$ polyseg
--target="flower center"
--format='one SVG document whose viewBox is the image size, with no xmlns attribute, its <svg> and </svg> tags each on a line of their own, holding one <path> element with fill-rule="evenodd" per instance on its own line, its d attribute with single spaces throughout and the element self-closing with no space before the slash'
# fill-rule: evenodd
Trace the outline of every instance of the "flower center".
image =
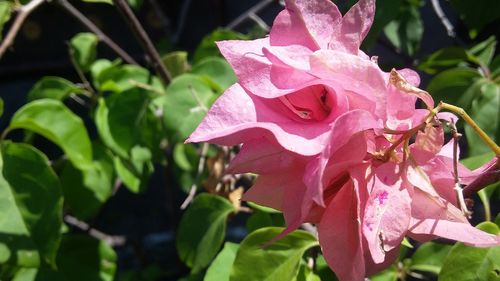
<svg viewBox="0 0 500 281">
<path fill-rule="evenodd" d="M 282 103 L 301 119 L 321 121 L 328 117 L 332 109 L 332 96 L 330 92 L 331 90 L 322 85 L 314 85 L 302 89 L 296 92 L 280 97 Z"/>
</svg>

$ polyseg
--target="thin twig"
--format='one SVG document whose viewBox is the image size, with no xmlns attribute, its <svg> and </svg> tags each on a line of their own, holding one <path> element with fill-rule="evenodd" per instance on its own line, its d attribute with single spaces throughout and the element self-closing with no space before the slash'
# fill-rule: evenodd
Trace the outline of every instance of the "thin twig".
<svg viewBox="0 0 500 281">
<path fill-rule="evenodd" d="M 189 9 L 191 4 L 191 0 L 184 0 L 178 18 L 178 22 L 176 30 L 172 37 L 172 41 L 174 44 L 178 43 L 179 38 L 182 33 L 183 30 L 186 22 Z"/>
<path fill-rule="evenodd" d="M 99 40 L 105 44 L 127 63 L 132 64 L 138 65 L 138 63 L 124 50 L 101 30 L 91 21 L 83 14 L 70 3 L 66 0 L 57 0 L 56 3 L 72 16 L 80 22 L 80 23 L 97 36 Z"/>
<path fill-rule="evenodd" d="M 74 57 L 74 49 L 70 46 L 68 46 L 68 51 L 70 60 L 76 72 L 83 84 L 83 87 L 93 95 L 95 95 L 95 91 L 92 87 L 89 81 L 86 77 L 82 70 L 79 66 Z"/>
<path fill-rule="evenodd" d="M 468 210 L 467 205 L 465 201 L 462 188 L 460 182 L 458 171 L 458 161 L 459 163 L 458 146 L 459 140 L 461 136 L 458 132 L 456 127 L 453 122 L 449 122 L 448 124 L 451 129 L 453 140 L 453 157 L 454 183 L 455 181 L 454 189 L 456 193 L 458 203 L 462 212 L 466 217 L 471 218 L 472 213 Z"/>
<path fill-rule="evenodd" d="M 32 12 L 38 7 L 46 1 L 44 0 L 32 0 L 27 4 L 18 8 L 17 11 L 17 15 L 10 29 L 4 39 L 1 43 L 0 48 L 0 59 L 6 51 L 14 42 L 16 36 L 24 22 L 31 12 Z"/>
<path fill-rule="evenodd" d="M 453 26 L 446 16 L 441 7 L 439 3 L 439 0 L 431 0 L 432 6 L 437 16 L 446 30 L 449 37 L 456 39 L 456 33 Z"/>
<path fill-rule="evenodd" d="M 226 26 L 226 28 L 231 29 L 233 29 L 242 23 L 249 18 L 255 21 L 255 20 L 252 16 L 252 14 L 254 18 L 259 12 L 265 8 L 270 4 L 276 0 L 263 0 L 257 4 L 252 7 L 244 13 L 238 17 Z"/>
<path fill-rule="evenodd" d="M 112 247 L 121 246 L 125 244 L 126 240 L 125 236 L 119 236 L 109 235 L 102 232 L 96 229 L 91 227 L 90 225 L 85 222 L 80 220 L 75 217 L 68 215 L 64 215 L 64 222 L 83 231 L 87 233 L 91 236 L 97 239 L 105 242 Z"/>
<path fill-rule="evenodd" d="M 198 164 L 196 177 L 186 198 L 182 204 L 180 208 L 182 210 L 186 209 L 188 205 L 192 202 L 196 193 L 197 188 L 196 184 L 200 177 L 203 172 L 205 165 L 209 146 L 208 143 L 203 143 L 200 155 L 200 159 Z"/>
<path fill-rule="evenodd" d="M 171 75 L 163 63 L 160 56 L 151 40 L 128 4 L 126 0 L 113 0 L 113 2 L 127 23 L 142 47 L 146 53 L 153 67 L 165 85 L 169 84 L 171 80 Z"/>
</svg>

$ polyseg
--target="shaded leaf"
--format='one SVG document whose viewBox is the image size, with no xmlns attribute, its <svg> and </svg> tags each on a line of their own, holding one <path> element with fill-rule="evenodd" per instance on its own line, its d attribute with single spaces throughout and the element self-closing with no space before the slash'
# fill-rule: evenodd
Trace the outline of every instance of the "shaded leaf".
<svg viewBox="0 0 500 281">
<path fill-rule="evenodd" d="M 0 251 L 3 261 L 29 267 L 37 267 L 40 259 L 54 267 L 61 237 L 60 230 L 62 223 L 62 208 L 63 202 L 59 180 L 49 165 L 49 161 L 44 154 L 29 145 L 4 142 L 1 146 L 1 155 L 0 164 L 3 175 L 0 179 L 0 219 L 0 246 Z"/>
<path fill-rule="evenodd" d="M 457 67 L 442 72 L 436 75 L 430 82 L 427 88 L 427 90 L 433 97 L 435 101 L 442 101 L 459 106 L 467 110 L 471 102 L 476 96 L 476 86 L 474 84 L 481 76 L 477 71 L 471 68 L 463 67 Z"/>
<path fill-rule="evenodd" d="M 102 145 L 94 144 L 93 147 L 94 161 L 91 168 L 84 170 L 80 170 L 75 167 L 69 161 L 65 166 L 62 171 L 60 178 L 66 203 L 70 208 L 75 216 L 83 220 L 91 218 L 96 214 L 104 202 L 112 195 L 113 187 L 113 161 L 110 155 Z"/>
<path fill-rule="evenodd" d="M 203 193 L 197 196 L 182 217 L 177 235 L 176 247 L 180 258 L 191 268 L 193 273 L 198 272 L 207 266 L 216 255 L 220 248 L 224 240 L 226 225 L 226 219 L 229 214 L 234 211 L 234 207 L 228 200 L 218 196 Z"/>
<path fill-rule="evenodd" d="M 487 39 L 477 44 L 471 48 L 469 49 L 470 53 L 474 55 L 480 63 L 481 62 L 484 66 L 488 66 L 491 62 L 495 53 L 495 51 L 497 43 L 495 36 L 491 36 Z"/>
<path fill-rule="evenodd" d="M 190 66 L 187 59 L 188 53 L 184 51 L 177 51 L 166 54 L 162 58 L 162 60 L 166 67 L 169 71 L 173 78 L 187 72 L 190 70 Z"/>
<path fill-rule="evenodd" d="M 33 100 L 46 98 L 50 99 L 63 100 L 72 94 L 77 94 L 83 91 L 76 85 L 69 81 L 65 79 L 60 77 L 50 76 L 46 76 L 39 80 L 33 87 L 28 94 L 28 101 L 33 101 Z"/>
<path fill-rule="evenodd" d="M 494 0 L 468 1 L 456 0 L 450 0 L 452 7 L 457 10 L 469 29 L 469 35 L 474 39 L 484 26 L 500 18 L 500 13 L 497 12 L 500 10 L 500 1 Z"/>
<path fill-rule="evenodd" d="M 240 33 L 229 30 L 223 29 L 216 29 L 210 34 L 204 37 L 199 45 L 196 49 L 194 54 L 193 61 L 194 64 L 203 59 L 210 56 L 221 56 L 221 55 L 215 43 L 215 42 L 225 40 L 242 40 L 249 39 L 247 36 Z"/>
<path fill-rule="evenodd" d="M 9 130 L 16 129 L 24 129 L 29 130 L 41 135 L 50 140 L 60 147 L 65 153 L 71 162 L 80 169 L 84 169 L 89 168 L 92 164 L 92 149 L 89 137 L 86 129 L 81 118 L 76 115 L 72 112 L 60 101 L 48 99 L 41 99 L 28 103 L 17 111 L 12 118 L 9 126 Z"/>
<path fill-rule="evenodd" d="M 257 230 L 247 236 L 241 243 L 235 260 L 233 266 L 230 279 L 232 281 L 245 280 L 260 280 L 264 281 L 275 280 L 291 280 L 296 277 L 299 271 L 300 261 L 306 250 L 319 245 L 315 237 L 307 232 L 299 230 L 295 231 L 265 247 L 262 246 L 282 232 L 283 228 L 268 227 Z"/>
<path fill-rule="evenodd" d="M 448 245 L 431 242 L 428 242 L 421 245 L 412 256 L 410 267 L 410 269 L 415 270 L 430 272 L 437 275 L 440 271 L 442 267 L 444 259 L 448 254 L 452 246 Z"/>
<path fill-rule="evenodd" d="M 498 280 L 500 269 L 500 247 L 480 248 L 466 246 L 462 243 L 456 243 L 452 248 L 443 263 L 442 269 L 438 277 L 438 281 L 477 280 Z M 476 227 L 496 235 L 500 232 L 498 226 L 490 222 L 486 222 L 481 224 Z"/>
<path fill-rule="evenodd" d="M 480 85 L 480 96 L 476 96 L 473 102 L 469 113 L 471 117 L 496 143 L 500 138 L 500 86 L 490 82 L 485 82 Z M 466 137 L 469 144 L 469 155 L 480 155 L 489 152 L 490 150 L 473 130 L 470 126 L 465 126 Z"/>
<path fill-rule="evenodd" d="M 103 61 L 94 67 L 95 79 L 94 83 L 99 90 L 104 91 L 109 91 L 119 93 L 130 90 L 137 87 L 139 84 L 149 86 L 158 92 L 164 92 L 164 89 L 159 79 L 155 76 L 154 76 L 145 69 L 135 65 L 118 65 L 116 62 L 111 65 L 106 65 Z"/>
<path fill-rule="evenodd" d="M 172 142 L 183 142 L 195 129 L 205 115 L 208 109 L 217 97 L 207 84 L 203 80 L 197 76 L 192 74 L 184 74 L 174 79 L 167 89 L 165 95 L 155 100 L 155 103 L 163 107 L 164 117 L 164 123 L 167 130 L 172 133 L 171 136 Z"/>
<path fill-rule="evenodd" d="M 397 18 L 400 12 L 400 7 L 403 0 L 377 0 L 376 3 L 375 15 L 373 23 L 368 34 L 362 44 L 362 50 L 366 47 L 370 48 L 375 42 L 386 25 Z"/>
<path fill-rule="evenodd" d="M 401 10 L 397 19 L 392 21 L 384 27 L 384 32 L 391 43 L 399 50 L 411 56 L 414 55 L 419 48 L 423 33 L 423 23 L 419 11 L 418 6 L 414 5 L 407 5 L 409 4 L 401 6 Z"/>
<path fill-rule="evenodd" d="M 5 23 L 9 21 L 11 15 L 12 9 L 12 3 L 10 3 L 7 1 L 4 1 L 0 2 L 0 40 L 2 40 L 3 28 Z"/>
<path fill-rule="evenodd" d="M 433 53 L 428 56 L 418 65 L 418 69 L 426 72 L 429 74 L 434 74 L 438 72 L 447 68 L 456 67 L 460 65 L 461 63 L 469 61 L 476 63 L 480 61 L 463 48 L 459 47 L 449 47 L 441 49 Z"/>
</svg>

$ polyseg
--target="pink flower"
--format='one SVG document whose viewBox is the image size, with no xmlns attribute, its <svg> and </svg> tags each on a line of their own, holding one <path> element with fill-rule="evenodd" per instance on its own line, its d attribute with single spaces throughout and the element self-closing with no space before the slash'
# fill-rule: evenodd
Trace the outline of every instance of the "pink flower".
<svg viewBox="0 0 500 281">
<path fill-rule="evenodd" d="M 259 174 L 257 181 L 245 194 L 243 199 L 256 202 L 282 211 L 288 227 L 278 238 L 297 228 L 306 221 L 318 224 L 319 239 L 326 259 L 341 281 L 359 280 L 388 266 L 396 257 L 402 240 L 406 235 L 422 242 L 439 236 L 479 246 L 497 245 L 499 238 L 474 229 L 457 206 L 453 168 L 454 163 L 449 144 L 443 146 L 443 132 L 440 126 L 430 126 L 435 118 L 426 110 L 414 108 L 418 97 L 431 109 L 435 103 L 428 94 L 418 89 L 419 77 L 415 72 L 407 69 L 385 73 L 359 47 L 372 23 L 374 12 L 374 0 L 361 0 L 342 17 L 336 6 L 329 0 L 287 0 L 285 9 L 276 18 L 268 38 L 246 41 L 224 41 L 218 43 L 220 50 L 232 66 L 239 80 L 218 99 L 187 142 L 206 141 L 221 145 L 243 145 L 240 152 L 230 164 L 227 172 L 236 173 L 252 172 Z M 459 165 L 459 175 L 463 184 L 469 183 L 480 171 L 472 172 Z M 453 116 L 438 113 L 439 118 L 450 120 Z M 410 145 L 406 140 L 417 134 L 415 142 Z"/>
</svg>

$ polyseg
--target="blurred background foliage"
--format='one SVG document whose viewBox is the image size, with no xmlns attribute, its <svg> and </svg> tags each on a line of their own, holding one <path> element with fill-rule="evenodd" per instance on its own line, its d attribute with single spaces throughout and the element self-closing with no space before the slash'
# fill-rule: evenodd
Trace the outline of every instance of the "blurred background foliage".
<svg viewBox="0 0 500 281">
<path fill-rule="evenodd" d="M 274 210 L 238 200 L 254 179 L 254 175 L 224 175 L 224 169 L 239 147 L 221 147 L 205 144 L 183 144 L 217 97 L 237 79 L 217 49 L 213 41 L 232 39 L 250 39 L 264 36 L 276 15 L 282 8 L 282 3 L 270 0 L 222 1 L 185 1 L 128 0 L 153 41 L 172 80 L 167 82 L 156 70 L 153 58 L 147 56 L 110 0 L 53 1 L 42 2 L 25 20 L 13 45 L 0 59 L 0 123 L 2 131 L 0 170 L 0 280 L 30 281 L 35 280 L 142 280 L 198 280 L 213 281 L 236 280 L 336 280 L 322 257 L 310 224 L 264 249 L 260 246 L 281 231 L 284 224 L 282 215 Z M 452 0 L 448 1 L 396 0 L 378 0 L 375 22 L 362 48 L 369 54 L 379 56 L 379 64 L 385 69 L 408 67 L 417 69 L 423 78 L 422 86 L 437 99 L 463 107 L 491 138 L 500 143 L 500 57 L 496 48 L 500 27 L 500 0 Z M 369 280 L 500 280 L 500 248 L 478 249 L 442 241 L 418 244 L 411 240 L 405 242 L 396 264 Z M 475 199 L 473 223 L 482 222 L 478 227 L 491 233 L 499 233 L 499 183 L 481 191 Z M 459 122 L 463 162 L 471 168 L 477 167 L 493 156 L 470 129 Z M 0 38 L 4 40 L 20 12 L 30 1 L 0 0 Z M 102 35 L 111 37 L 123 52 L 119 56 Z M 356 1 L 336 1 L 344 13 Z M 101 33 L 78 23 L 87 18 Z"/>
</svg>

